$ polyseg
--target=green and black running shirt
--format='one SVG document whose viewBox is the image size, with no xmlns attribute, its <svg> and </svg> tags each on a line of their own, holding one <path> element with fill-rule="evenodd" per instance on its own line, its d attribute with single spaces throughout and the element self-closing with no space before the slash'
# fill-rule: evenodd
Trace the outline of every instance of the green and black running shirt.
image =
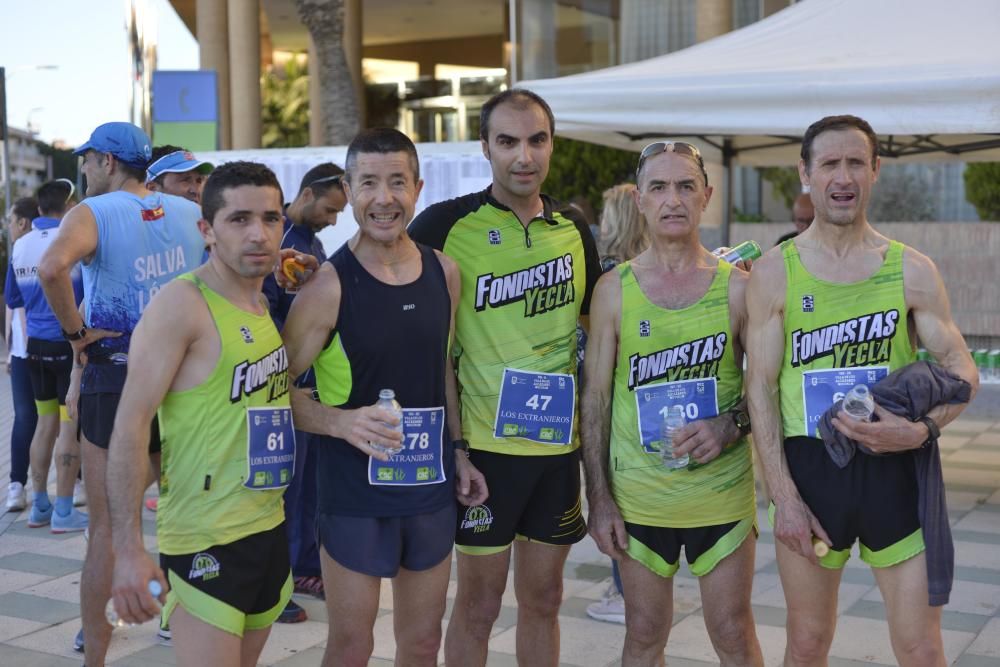
<svg viewBox="0 0 1000 667">
<path fill-rule="evenodd" d="M 461 297 L 456 314 L 456 344 L 452 350 L 457 360 L 463 434 L 473 449 L 516 455 L 552 455 L 568 453 L 579 447 L 577 395 L 571 395 L 560 409 L 568 428 L 540 428 L 540 436 L 529 438 L 516 426 L 499 425 L 501 387 L 527 377 L 562 388 L 575 386 L 577 367 L 577 325 L 580 315 L 588 313 L 592 291 L 601 271 L 596 245 L 589 228 L 553 211 L 553 201 L 542 194 L 543 210 L 524 227 L 515 213 L 492 197 L 489 189 L 429 206 L 410 223 L 409 234 L 416 241 L 442 251 L 458 264 L 461 275 Z M 541 396 L 528 393 L 528 408 L 521 406 L 521 416 L 545 419 L 542 409 L 548 405 L 544 390 Z M 504 407 L 514 400 L 514 391 L 505 391 Z M 565 443 L 545 442 L 553 434 Z"/>
</svg>

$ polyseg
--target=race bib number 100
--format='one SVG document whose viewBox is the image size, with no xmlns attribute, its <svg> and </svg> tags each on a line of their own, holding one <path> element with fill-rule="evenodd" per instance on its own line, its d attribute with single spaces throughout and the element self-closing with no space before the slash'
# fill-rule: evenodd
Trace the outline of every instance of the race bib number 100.
<svg viewBox="0 0 1000 667">
<path fill-rule="evenodd" d="M 518 437 L 545 444 L 566 445 L 571 443 L 575 409 L 575 378 L 568 374 L 538 373 L 509 369 L 504 370 L 497 411 L 494 434 L 496 438 Z"/>
<path fill-rule="evenodd" d="M 856 385 L 863 384 L 870 388 L 880 380 L 888 375 L 888 366 L 877 366 L 873 367 L 862 367 L 803 371 L 803 396 L 806 433 L 810 437 L 818 437 L 818 424 L 822 415 L 835 403 L 843 398 L 846 393 Z"/>
<path fill-rule="evenodd" d="M 715 377 L 710 378 L 676 381 L 638 387 L 635 391 L 639 432 L 643 450 L 647 453 L 658 453 L 661 440 L 662 423 L 667 410 L 672 406 L 679 405 L 684 408 L 685 419 L 690 422 L 717 416 L 718 407 Z"/>
</svg>

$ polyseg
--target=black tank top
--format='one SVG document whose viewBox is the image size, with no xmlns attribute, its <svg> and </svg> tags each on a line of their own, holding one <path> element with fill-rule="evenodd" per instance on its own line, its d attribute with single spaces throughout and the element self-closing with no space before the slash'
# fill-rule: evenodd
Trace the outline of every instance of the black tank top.
<svg viewBox="0 0 1000 667">
<path fill-rule="evenodd" d="M 374 404 L 381 389 L 393 389 L 402 408 L 433 408 L 445 406 L 445 364 L 447 360 L 451 304 L 446 279 L 440 262 L 431 248 L 417 243 L 422 265 L 421 275 L 407 285 L 390 285 L 377 280 L 364 268 L 345 244 L 328 260 L 337 271 L 341 286 L 341 296 L 337 322 L 323 356 L 333 352 L 346 358 L 350 370 L 351 386 L 346 401 L 337 407 L 353 409 Z M 442 423 L 441 456 L 443 475 L 433 477 L 443 481 L 413 486 L 399 485 L 379 485 L 370 483 L 369 457 L 344 440 L 326 437 L 318 445 L 318 506 L 320 512 L 353 516 L 397 516 L 430 513 L 454 501 L 454 455 L 446 422 Z M 330 345 L 339 345 L 342 350 L 331 350 Z M 377 467 L 380 462 L 371 458 L 371 465 Z"/>
</svg>

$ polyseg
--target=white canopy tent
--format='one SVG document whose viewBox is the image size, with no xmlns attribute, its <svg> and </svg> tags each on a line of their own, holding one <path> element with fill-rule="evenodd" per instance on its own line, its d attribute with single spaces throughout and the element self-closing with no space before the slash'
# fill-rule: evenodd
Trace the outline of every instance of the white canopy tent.
<svg viewBox="0 0 1000 667">
<path fill-rule="evenodd" d="M 996 0 L 805 0 L 747 27 L 669 55 L 579 75 L 519 83 L 543 96 L 555 111 L 558 135 L 636 150 L 655 137 L 699 137 L 710 146 L 705 158 L 728 164 L 732 158 L 745 165 L 787 165 L 796 162 L 801 134 L 809 124 L 826 115 L 849 113 L 865 118 L 881 136 L 884 157 L 932 160 L 1000 160 L 1000 3 Z"/>
</svg>

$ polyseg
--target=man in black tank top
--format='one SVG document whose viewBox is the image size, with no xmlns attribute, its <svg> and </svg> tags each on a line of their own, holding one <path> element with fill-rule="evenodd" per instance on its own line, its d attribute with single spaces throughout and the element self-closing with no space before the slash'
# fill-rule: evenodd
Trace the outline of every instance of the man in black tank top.
<svg viewBox="0 0 1000 667">
<path fill-rule="evenodd" d="M 347 149 L 345 187 L 360 231 L 329 260 L 297 295 L 283 330 L 293 376 L 312 366 L 316 374 L 318 402 L 308 392 L 296 392 L 292 400 L 297 429 L 318 433 L 318 529 L 327 608 L 331 626 L 323 665 L 366 665 L 374 647 L 373 626 L 377 615 L 381 577 L 393 578 L 394 608 L 408 620 L 396 628 L 397 661 L 403 664 L 435 665 L 440 643 L 456 517 L 456 498 L 465 505 L 479 505 L 487 496 L 484 479 L 452 441 L 462 436 L 447 429 L 445 407 L 457 405 L 457 389 L 448 354 L 454 329 L 454 313 L 459 299 L 460 279 L 456 264 L 439 252 L 413 242 L 405 233 L 422 186 L 415 147 L 406 136 L 392 129 L 374 129 L 361 132 Z M 382 389 L 392 389 L 403 408 L 402 425 L 394 412 L 373 405 Z"/>
</svg>

